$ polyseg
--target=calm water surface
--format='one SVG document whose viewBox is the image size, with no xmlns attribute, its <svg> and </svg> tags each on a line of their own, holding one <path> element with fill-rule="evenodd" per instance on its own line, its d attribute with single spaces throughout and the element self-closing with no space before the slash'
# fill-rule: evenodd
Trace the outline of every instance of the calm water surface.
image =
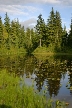
<svg viewBox="0 0 72 108">
<path fill-rule="evenodd" d="M 35 91 L 39 93 L 40 94 L 44 93 L 46 97 L 52 97 L 55 101 L 56 99 L 65 100 L 67 102 L 68 102 L 71 104 L 67 107 L 70 108 L 72 107 L 72 58 L 71 54 L 70 56 L 65 55 L 61 56 L 54 56 L 38 55 L 25 56 L 21 55 L 23 56 L 0 56 L 0 69 L 4 69 L 4 68 L 8 70 L 10 72 L 15 72 L 18 76 L 23 77 L 26 84 L 30 86 L 33 85 L 34 85 L 34 87 Z M 46 93 L 43 92 L 45 91 Z"/>
</svg>

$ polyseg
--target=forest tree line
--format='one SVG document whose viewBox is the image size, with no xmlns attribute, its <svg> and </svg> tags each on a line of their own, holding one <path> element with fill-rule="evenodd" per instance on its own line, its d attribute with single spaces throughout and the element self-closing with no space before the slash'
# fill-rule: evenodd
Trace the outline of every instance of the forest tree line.
<svg viewBox="0 0 72 108">
<path fill-rule="evenodd" d="M 9 50 L 14 49 L 26 49 L 27 52 L 30 53 L 34 51 L 37 47 L 44 47 L 48 48 L 50 47 L 54 47 L 54 51 L 57 52 L 66 52 L 67 50 L 71 50 L 72 48 L 72 18 L 71 21 L 70 29 L 69 33 L 67 33 L 66 28 L 66 26 L 62 27 L 61 17 L 59 12 L 58 11 L 54 12 L 53 6 L 49 16 L 47 20 L 47 22 L 46 24 L 43 18 L 42 19 L 42 14 L 39 15 L 37 21 L 37 23 L 34 28 L 36 29 L 34 30 L 35 29 L 26 28 L 26 31 L 23 25 L 22 27 L 21 24 L 20 24 L 18 19 L 16 20 L 14 20 L 10 21 L 10 19 L 7 13 L 8 12 L 6 12 L 4 20 L 4 24 L 1 17 L 0 15 L 0 50 L 5 49 Z"/>
</svg>

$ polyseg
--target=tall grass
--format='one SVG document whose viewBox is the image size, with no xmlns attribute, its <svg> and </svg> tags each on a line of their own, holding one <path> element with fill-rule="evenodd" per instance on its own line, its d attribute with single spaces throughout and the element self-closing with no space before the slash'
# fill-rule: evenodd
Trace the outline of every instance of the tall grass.
<svg viewBox="0 0 72 108">
<path fill-rule="evenodd" d="M 33 88 L 34 87 L 29 87 L 25 85 L 23 79 L 22 79 L 18 77 L 13 73 L 14 74 L 9 73 L 8 74 L 6 70 L 2 70 L 1 72 L 0 70 L 0 108 L 66 108 L 64 103 L 61 105 L 62 104 L 57 102 L 59 102 L 58 100 L 55 105 L 54 103 L 53 105 L 53 101 L 51 99 L 47 99 L 43 96 L 38 96 L 40 95 L 36 94 Z"/>
</svg>

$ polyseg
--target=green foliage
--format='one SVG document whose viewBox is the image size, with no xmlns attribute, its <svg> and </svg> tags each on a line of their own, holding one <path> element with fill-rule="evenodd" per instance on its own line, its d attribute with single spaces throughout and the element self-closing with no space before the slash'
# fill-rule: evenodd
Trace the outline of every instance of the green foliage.
<svg viewBox="0 0 72 108">
<path fill-rule="evenodd" d="M 15 55 L 26 54 L 26 52 L 27 54 L 26 49 L 22 48 L 16 49 L 18 48 L 11 48 L 10 50 L 2 48 L 0 48 L 0 55 L 13 55 L 17 54 Z"/>
<path fill-rule="evenodd" d="M 21 47 L 23 43 L 22 40 L 23 40 L 22 37 L 23 36 L 22 31 L 21 24 L 20 26 L 19 21 L 18 18 L 16 22 L 15 20 L 15 24 L 16 34 L 17 41 L 16 39 L 16 45 L 19 49 Z"/>
<path fill-rule="evenodd" d="M 33 49 L 33 50 L 36 49 L 39 45 L 39 39 L 40 39 L 36 31 L 37 30 L 33 31 L 34 32 L 32 36 Z M 30 31 L 32 32 L 32 30 Z"/>
<path fill-rule="evenodd" d="M 29 87 L 24 84 L 24 80 L 23 79 L 18 77 L 18 76 L 13 73 L 7 73 L 7 72 L 6 70 L 2 70 L 1 72 L 0 70 L 0 106 L 9 106 L 11 108 L 24 108 L 22 107 L 27 108 L 53 108 L 55 104 L 53 104 L 53 100 L 52 99 L 48 99 L 48 100 L 43 96 L 39 96 L 39 95 L 35 93 L 33 87 Z M 57 100 L 56 104 L 57 104 L 56 108 L 60 108 L 59 105 L 62 106 L 64 106 L 59 102 Z M 65 107 L 65 104 L 64 105 Z"/>
<path fill-rule="evenodd" d="M 32 36 L 31 31 L 28 27 L 25 34 L 25 41 L 24 45 L 28 53 L 31 53 L 32 49 L 32 44 L 33 46 L 32 41 Z"/>
<path fill-rule="evenodd" d="M 71 27 L 70 25 L 71 31 L 70 29 L 69 35 L 66 30 L 66 26 L 64 24 L 64 28 L 62 28 L 62 25 L 60 13 L 58 11 L 54 12 L 53 6 L 52 9 L 50 13 L 48 20 L 47 18 L 47 22 L 46 24 L 43 18 L 42 19 L 42 14 L 39 15 L 37 20 L 37 24 L 35 26 L 35 30 L 28 28 L 27 27 L 26 32 L 24 26 L 20 26 L 22 25 L 20 24 L 18 19 L 16 20 L 12 20 L 10 23 L 10 20 L 7 14 L 7 12 L 6 12 L 4 20 L 4 25 L 0 16 L 0 48 L 2 51 L 0 52 L 5 52 L 2 50 L 7 50 L 9 52 L 15 51 L 16 50 L 17 51 L 21 49 L 28 51 L 26 52 L 28 53 L 32 53 L 35 49 L 35 52 L 36 52 L 35 48 L 36 50 L 36 48 L 40 46 L 42 50 L 42 47 L 45 47 L 46 48 L 46 52 L 58 53 L 61 52 L 61 53 L 64 52 L 64 53 L 70 50 L 71 53 L 72 45 L 72 18 L 71 21 Z M 42 51 L 40 50 L 38 51 L 37 52 L 38 52 Z M 45 52 L 44 50 L 43 52 Z"/>
<path fill-rule="evenodd" d="M 4 33 L 5 37 L 7 34 L 7 37 L 5 43 L 6 45 L 4 46 L 8 49 L 10 49 L 10 20 L 7 14 L 7 13 L 6 11 L 4 22 L 4 26 L 6 31 Z M 6 34 L 6 32 L 7 32 L 7 33 Z"/>
<path fill-rule="evenodd" d="M 45 47 L 39 47 L 35 49 L 33 53 L 42 53 L 40 54 L 44 53 L 48 53 L 47 50 L 47 48 Z"/>
<path fill-rule="evenodd" d="M 41 53 L 46 54 L 50 54 L 50 55 L 55 53 L 55 48 L 54 45 L 53 47 L 51 43 L 48 48 L 46 47 L 39 47 L 34 50 L 33 54 L 43 54 Z"/>
<path fill-rule="evenodd" d="M 54 44 L 51 46 L 54 46 L 56 51 L 59 51 L 61 49 L 62 35 L 62 29 L 61 20 L 59 12 L 55 11 L 57 12 L 55 14 L 53 7 L 52 10 L 50 13 L 49 19 L 47 19 L 47 23 L 48 33 L 47 32 L 48 36 L 48 40 L 50 44 Z"/>
<path fill-rule="evenodd" d="M 63 34 L 62 33 L 63 31 L 61 22 L 60 13 L 56 11 L 55 18 L 55 25 L 56 23 L 55 27 L 56 25 L 55 34 L 55 45 L 57 49 L 55 50 L 60 51 L 61 49 L 62 37 Z"/>
<path fill-rule="evenodd" d="M 4 22 L 5 20 L 4 25 L 5 27 L 7 32 L 8 32 L 9 35 L 10 31 L 10 20 L 7 14 L 7 13 L 6 11 Z"/>
<path fill-rule="evenodd" d="M 10 37 L 11 47 L 15 48 L 16 44 L 17 46 L 18 41 L 17 41 L 16 28 L 16 23 L 17 22 L 13 21 L 11 23 L 11 28 Z"/>
<path fill-rule="evenodd" d="M 22 52 L 26 53 L 26 50 L 24 46 L 25 38 L 25 34 L 24 27 L 21 27 L 20 23 L 19 25 L 19 20 L 18 19 L 16 20 L 12 20 L 10 24 L 10 20 L 7 14 L 7 12 L 6 12 L 4 21 L 4 25 L 2 22 L 1 17 L 0 19 L 0 23 L 1 27 L 0 28 L 1 28 L 0 32 L 1 30 L 0 34 L 1 32 L 0 39 L 0 44 L 1 48 L 0 46 L 1 52 L 2 55 L 4 51 L 5 54 L 11 54 L 11 53 L 13 54 L 16 53 L 14 54 L 19 53 L 19 51 L 21 51 L 20 54 Z"/>
<path fill-rule="evenodd" d="M 4 47 L 3 46 L 3 26 L 2 21 L 0 16 L 0 48 Z"/>
<path fill-rule="evenodd" d="M 24 48 L 25 38 L 25 31 L 24 26 L 19 28 L 21 29 L 20 30 L 18 34 L 21 34 L 18 36 L 17 34 L 18 38 L 18 47 L 20 48 Z"/>
<path fill-rule="evenodd" d="M 70 31 L 69 30 L 68 40 L 68 44 L 69 48 L 72 48 L 72 18 L 71 20 Z"/>
<path fill-rule="evenodd" d="M 53 7 L 52 8 L 52 12 L 51 10 L 50 15 L 48 19 L 47 18 L 47 22 L 48 34 L 47 32 L 48 36 L 49 43 L 54 42 L 55 36 L 55 15 Z"/>
<path fill-rule="evenodd" d="M 40 48 L 43 44 L 42 41 L 45 41 L 45 37 L 44 39 L 45 35 L 45 23 L 43 17 L 42 19 L 42 15 L 41 13 L 38 17 L 37 23 L 35 28 L 36 28 L 37 35 L 39 36 L 39 39 L 41 39 L 40 42 Z"/>
</svg>

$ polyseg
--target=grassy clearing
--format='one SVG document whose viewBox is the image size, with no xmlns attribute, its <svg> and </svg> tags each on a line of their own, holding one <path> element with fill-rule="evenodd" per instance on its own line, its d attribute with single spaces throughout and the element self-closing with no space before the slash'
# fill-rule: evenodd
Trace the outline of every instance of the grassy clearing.
<svg viewBox="0 0 72 108">
<path fill-rule="evenodd" d="M 14 74 L 9 73 L 8 74 L 6 70 L 2 70 L 1 72 L 0 70 L 0 108 L 66 108 L 65 105 L 65 103 L 63 102 L 56 101 L 54 105 L 53 102 L 54 101 L 50 99 L 46 99 L 44 96 L 39 96 L 39 95 L 35 93 L 33 87 L 29 87 L 24 84 L 23 81 L 24 83 L 23 79 L 22 79 L 18 77 L 13 73 Z"/>
<path fill-rule="evenodd" d="M 53 55 L 54 54 L 53 50 L 49 50 L 49 48 L 43 47 L 39 47 L 34 50 L 33 54 L 44 54 L 47 55 L 45 54 L 49 55 Z"/>
</svg>

